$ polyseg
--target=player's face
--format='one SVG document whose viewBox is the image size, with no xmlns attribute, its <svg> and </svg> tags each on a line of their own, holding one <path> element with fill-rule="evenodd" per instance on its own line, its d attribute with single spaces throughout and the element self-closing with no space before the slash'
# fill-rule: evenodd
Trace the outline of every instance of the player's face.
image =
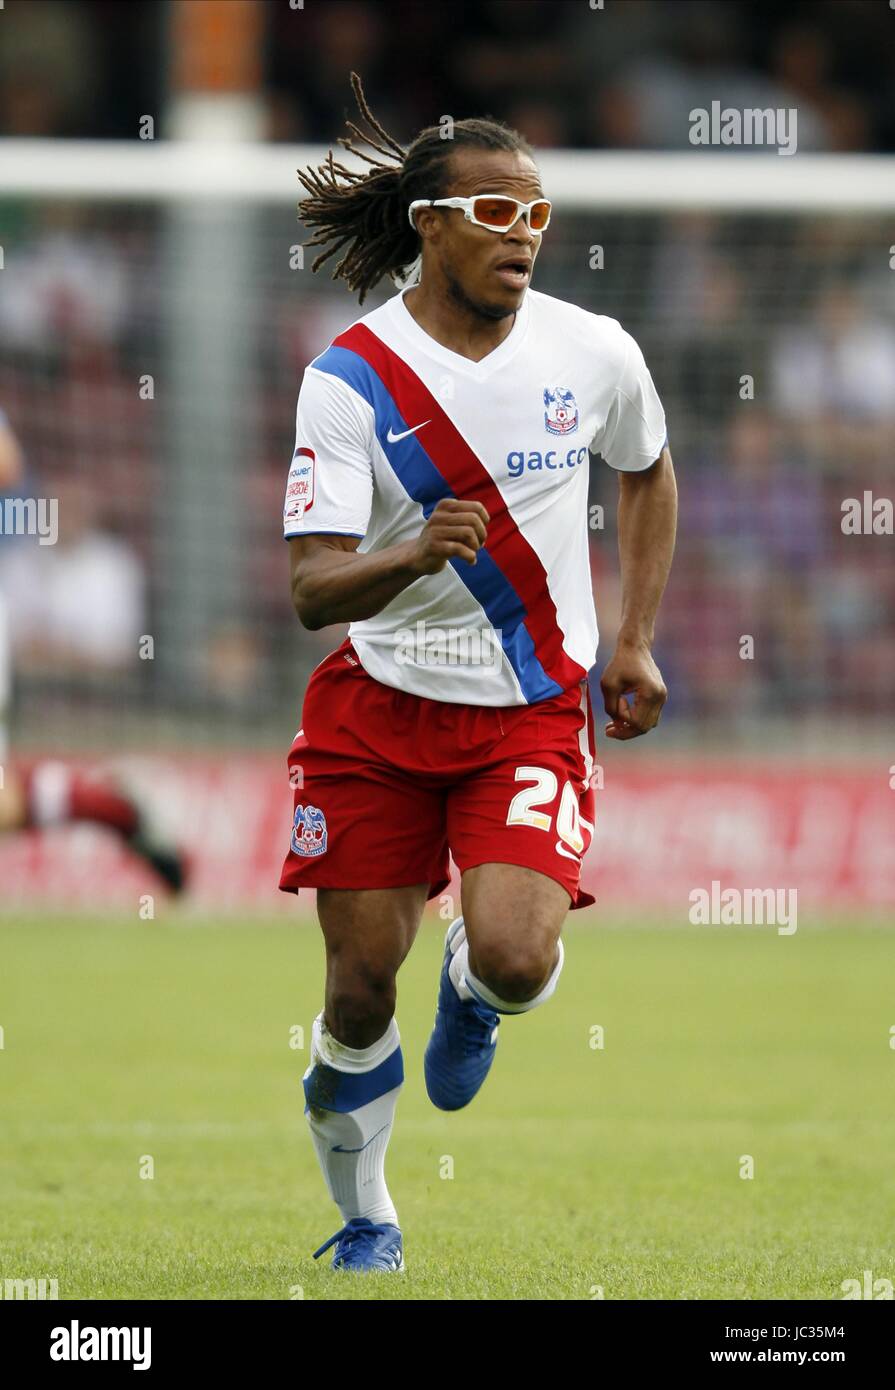
<svg viewBox="0 0 895 1390">
<path fill-rule="evenodd" d="M 541 233 L 532 233 L 522 216 L 509 231 L 498 233 L 467 221 L 461 209 L 439 210 L 441 226 L 430 244 L 451 296 L 466 308 L 488 319 L 502 319 L 516 312 L 521 305 L 541 243 Z M 544 196 L 536 166 L 529 157 L 521 153 L 460 149 L 452 156 L 450 181 L 442 196 L 473 196 L 483 193 L 504 193 L 526 204 Z"/>
</svg>

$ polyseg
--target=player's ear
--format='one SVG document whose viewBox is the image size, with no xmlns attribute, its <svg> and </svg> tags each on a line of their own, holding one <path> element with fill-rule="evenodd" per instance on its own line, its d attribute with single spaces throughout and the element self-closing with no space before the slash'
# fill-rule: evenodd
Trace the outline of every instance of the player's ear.
<svg viewBox="0 0 895 1390">
<path fill-rule="evenodd" d="M 427 207 L 417 209 L 415 216 L 416 230 L 422 242 L 431 238 L 436 233 L 441 220 L 438 215 L 436 209 Z"/>
</svg>

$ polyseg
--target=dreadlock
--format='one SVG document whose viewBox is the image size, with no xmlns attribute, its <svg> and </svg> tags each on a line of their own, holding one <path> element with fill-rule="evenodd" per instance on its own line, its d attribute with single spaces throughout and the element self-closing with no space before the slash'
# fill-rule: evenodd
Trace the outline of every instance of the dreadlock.
<svg viewBox="0 0 895 1390">
<path fill-rule="evenodd" d="M 406 150 L 384 130 L 369 109 L 358 74 L 351 72 L 350 81 L 365 130 L 348 119 L 346 124 L 354 139 L 339 137 L 339 144 L 369 165 L 367 170 L 353 170 L 336 161 L 332 149 L 323 164 L 298 171 L 299 180 L 309 195 L 298 204 L 299 217 L 308 227 L 317 229 L 306 246 L 333 244 L 313 261 L 313 271 L 344 249 L 331 278 L 342 279 L 363 303 L 368 292 L 386 275 L 399 276 L 419 255 L 419 237 L 408 221 L 407 210 L 413 199 L 443 197 L 451 152 L 460 145 L 532 155 L 529 145 L 517 131 L 490 117 L 454 121 L 451 139 L 445 139 L 442 126 L 425 127 Z M 354 141 L 368 145 L 376 155 L 366 154 Z"/>
</svg>

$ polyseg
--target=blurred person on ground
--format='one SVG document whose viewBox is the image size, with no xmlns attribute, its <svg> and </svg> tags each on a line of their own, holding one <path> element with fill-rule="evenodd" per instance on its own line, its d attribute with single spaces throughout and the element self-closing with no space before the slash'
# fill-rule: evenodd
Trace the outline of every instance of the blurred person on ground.
<svg viewBox="0 0 895 1390">
<path fill-rule="evenodd" d="M 19 503 L 37 501 L 24 495 L 26 479 L 23 452 L 4 414 L 0 411 L 0 734 L 0 834 L 87 822 L 108 828 L 155 871 L 171 891 L 178 892 L 185 886 L 186 867 L 183 855 L 157 830 L 142 797 L 105 778 L 89 777 L 65 762 L 49 759 L 10 761 L 8 727 L 12 689 L 12 653 L 17 647 L 36 656 L 39 665 L 53 675 L 75 666 L 114 672 L 135 650 L 142 608 L 142 578 L 136 570 L 134 558 L 91 528 L 89 504 L 83 485 L 71 485 L 61 512 L 68 515 L 57 544 L 40 545 L 35 535 L 10 535 L 14 524 L 26 514 Z"/>
</svg>

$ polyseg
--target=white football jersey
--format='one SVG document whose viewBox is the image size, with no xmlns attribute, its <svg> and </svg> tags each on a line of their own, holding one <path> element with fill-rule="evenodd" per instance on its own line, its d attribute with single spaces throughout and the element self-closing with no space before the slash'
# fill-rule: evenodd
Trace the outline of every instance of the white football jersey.
<svg viewBox="0 0 895 1390">
<path fill-rule="evenodd" d="M 283 527 L 286 539 L 315 533 L 359 536 L 359 552 L 377 551 L 416 538 L 441 498 L 479 500 L 490 514 L 487 540 L 474 565 L 455 558 L 440 572 L 414 581 L 374 617 L 350 624 L 349 634 L 366 672 L 386 684 L 436 701 L 501 706 L 542 701 L 580 682 L 594 663 L 598 638 L 588 556 L 588 452 L 599 453 L 614 470 L 639 471 L 656 462 L 667 439 L 664 413 L 642 353 L 618 322 L 529 289 L 507 337 L 478 363 L 439 344 L 417 324 L 404 302 L 405 289 L 352 325 L 306 368 L 298 400 L 296 445 L 287 485 Z"/>
</svg>

